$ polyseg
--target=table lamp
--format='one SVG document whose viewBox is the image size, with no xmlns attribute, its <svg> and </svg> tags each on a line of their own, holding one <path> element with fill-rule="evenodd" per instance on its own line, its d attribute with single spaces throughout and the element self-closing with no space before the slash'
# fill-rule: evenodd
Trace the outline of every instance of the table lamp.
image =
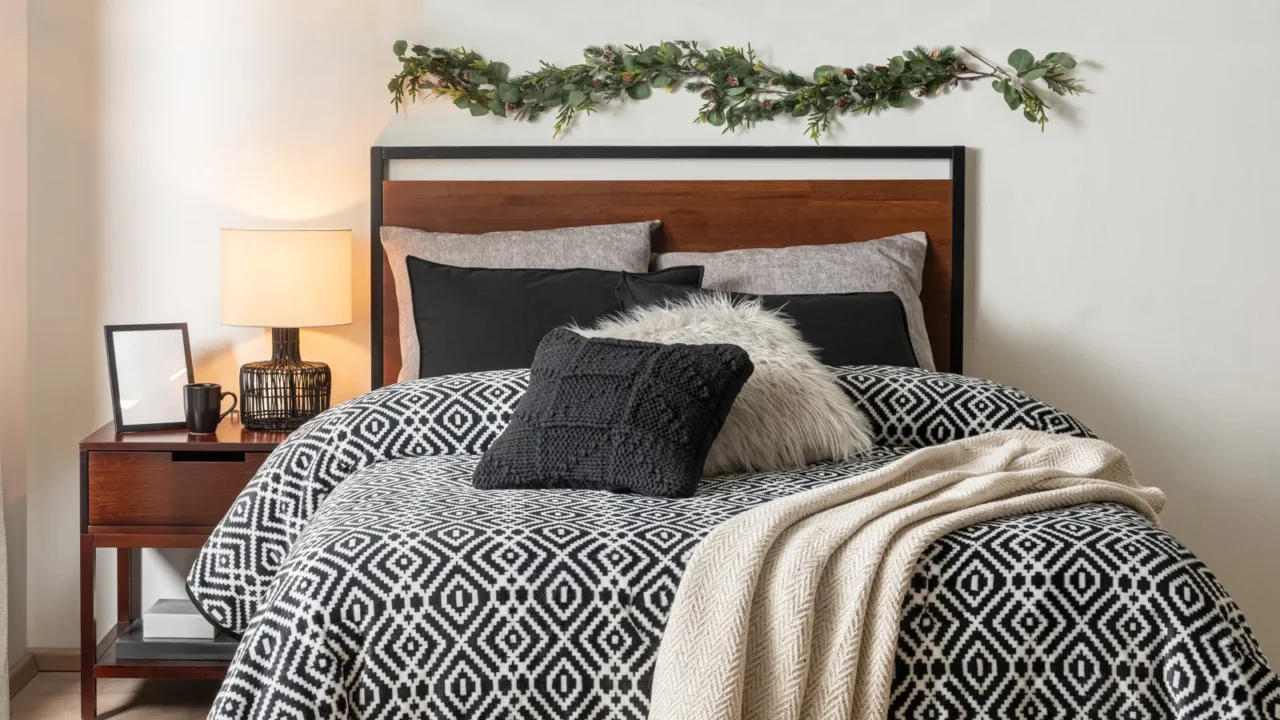
<svg viewBox="0 0 1280 720">
<path fill-rule="evenodd" d="M 279 230 L 225 229 L 221 233 L 221 318 L 224 325 L 272 328 L 272 359 L 243 365 L 240 374 L 240 401 L 242 425 L 255 430 L 293 430 L 330 406 L 331 374 L 326 363 L 301 360 L 299 328 L 350 324 L 352 309 L 351 255 L 351 230 L 283 229 Z"/>
</svg>

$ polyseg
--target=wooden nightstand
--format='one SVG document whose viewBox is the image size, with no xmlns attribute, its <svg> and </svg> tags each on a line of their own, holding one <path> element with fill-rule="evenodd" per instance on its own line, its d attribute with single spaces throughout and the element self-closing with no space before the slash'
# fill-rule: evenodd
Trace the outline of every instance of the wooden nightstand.
<svg viewBox="0 0 1280 720">
<path fill-rule="evenodd" d="M 288 433 L 258 432 L 241 427 L 237 412 L 220 423 L 216 435 L 199 436 L 180 431 L 117 434 L 109 424 L 80 442 L 81 494 L 81 578 L 82 718 L 96 717 L 96 678 L 223 678 L 228 664 L 224 661 L 130 660 L 115 657 L 115 639 L 138 617 L 139 577 L 133 572 L 134 548 L 200 548 L 260 465 Z M 118 548 L 118 616 L 114 625 L 99 644 L 94 613 L 95 552 L 96 548 Z"/>
</svg>

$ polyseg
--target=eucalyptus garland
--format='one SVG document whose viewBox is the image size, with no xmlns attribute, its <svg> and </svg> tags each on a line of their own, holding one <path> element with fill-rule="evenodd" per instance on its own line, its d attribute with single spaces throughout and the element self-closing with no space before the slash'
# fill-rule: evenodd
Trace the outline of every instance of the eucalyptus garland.
<svg viewBox="0 0 1280 720">
<path fill-rule="evenodd" d="M 748 48 L 725 47 L 703 51 L 696 42 L 677 41 L 648 46 L 592 46 L 584 49 L 585 62 L 564 67 L 543 62 L 537 70 L 512 77 L 509 66 L 463 48 L 436 48 L 399 41 L 392 47 L 403 68 L 388 84 L 397 112 L 405 101 L 428 93 L 446 97 L 475 116 L 494 115 L 533 122 L 549 111 L 556 113 L 555 136 L 565 132 L 580 112 L 589 114 L 613 100 L 646 100 L 656 88 L 673 92 L 680 87 L 699 96 L 703 102 L 695 121 L 733 131 L 782 116 L 807 117 L 807 135 L 816 142 L 837 117 L 852 113 L 873 113 L 906 106 L 970 82 L 988 80 L 1010 108 L 1044 129 L 1050 107 L 1043 99 L 1035 82 L 1060 96 L 1084 93 L 1081 83 L 1069 74 L 1077 62 L 1065 52 L 1052 52 L 1039 59 L 1023 48 L 1008 55 L 1009 70 L 964 47 L 968 62 L 952 47 L 930 50 L 920 46 L 889 59 L 885 64 L 848 67 L 824 65 L 815 69 L 811 78 L 769 67 Z"/>
</svg>

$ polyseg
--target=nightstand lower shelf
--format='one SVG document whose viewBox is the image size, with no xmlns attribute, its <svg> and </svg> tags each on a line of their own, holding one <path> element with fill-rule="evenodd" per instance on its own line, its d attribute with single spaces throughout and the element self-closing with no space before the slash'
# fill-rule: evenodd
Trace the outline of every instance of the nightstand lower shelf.
<svg viewBox="0 0 1280 720">
<path fill-rule="evenodd" d="M 93 672 L 94 678 L 158 678 L 181 679 L 223 679 L 230 662 L 219 660 L 159 660 L 121 659 L 116 657 L 115 648 L 117 638 L 131 627 L 131 622 L 117 622 L 98 645 Z"/>
</svg>

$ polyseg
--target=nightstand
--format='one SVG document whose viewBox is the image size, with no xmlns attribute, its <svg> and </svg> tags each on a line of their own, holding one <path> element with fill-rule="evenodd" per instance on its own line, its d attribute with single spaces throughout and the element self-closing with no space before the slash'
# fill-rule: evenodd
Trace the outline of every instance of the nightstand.
<svg viewBox="0 0 1280 720">
<path fill-rule="evenodd" d="M 235 412 L 220 423 L 216 434 L 204 436 L 178 431 L 117 434 L 110 423 L 80 442 L 81 505 L 80 572 L 82 719 L 95 718 L 97 678 L 160 678 L 221 679 L 226 675 L 227 661 L 135 660 L 116 658 L 115 641 L 139 614 L 140 576 L 134 573 L 135 548 L 199 548 L 270 453 L 289 433 L 252 431 L 242 427 Z M 117 547 L 117 619 L 100 643 L 94 613 L 95 549 Z"/>
</svg>

